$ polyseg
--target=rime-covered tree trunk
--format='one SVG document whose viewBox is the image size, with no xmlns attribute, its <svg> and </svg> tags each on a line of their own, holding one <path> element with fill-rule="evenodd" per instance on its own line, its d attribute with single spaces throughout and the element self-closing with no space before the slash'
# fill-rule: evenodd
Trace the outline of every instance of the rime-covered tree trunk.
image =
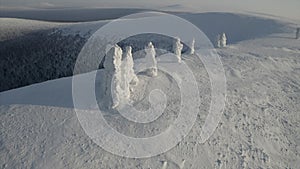
<svg viewBox="0 0 300 169">
<path fill-rule="evenodd" d="M 153 77 L 156 76 L 157 76 L 157 62 L 155 57 L 156 55 L 155 49 L 153 44 L 151 43 L 153 42 L 149 42 L 148 47 L 147 45 L 145 49 L 146 55 L 146 59 L 145 57 L 147 65 L 147 66 L 149 70 L 148 69 L 148 74 Z"/>
</svg>

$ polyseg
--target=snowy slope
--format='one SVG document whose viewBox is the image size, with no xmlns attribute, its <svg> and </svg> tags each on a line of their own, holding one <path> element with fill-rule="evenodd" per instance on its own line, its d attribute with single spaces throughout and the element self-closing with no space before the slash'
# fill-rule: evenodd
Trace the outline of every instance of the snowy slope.
<svg viewBox="0 0 300 169">
<path fill-rule="evenodd" d="M 89 22 L 67 23 L 62 23 L 35 21 L 26 19 L 0 18 L 0 53 L 1 57 L 0 66 L 0 80 L 6 83 L 0 83 L 0 91 L 4 91 L 54 79 L 71 76 L 76 59 L 81 49 L 89 37 L 99 28 L 110 20 L 105 20 Z M 293 32 L 296 25 L 283 20 L 276 20 L 268 18 L 256 17 L 248 15 L 228 13 L 198 13 L 174 12 L 174 14 L 186 19 L 201 29 L 213 43 L 219 33 L 225 32 L 228 37 L 228 43 L 238 43 L 242 41 L 264 37 L 276 33 Z M 171 48 L 170 38 L 163 37 L 159 37 L 151 35 L 134 36 L 123 41 L 119 44 L 122 47 L 129 45 L 133 46 L 133 52 L 142 49 L 150 40 L 157 46 L 166 50 Z M 93 20 L 92 16 L 87 20 Z M 184 51 L 186 51 L 186 46 L 184 46 Z M 101 15 L 101 12 L 95 16 Z"/>
<path fill-rule="evenodd" d="M 6 83 L 0 83 L 0 91 L 3 91 L 29 85 L 35 83 L 39 83 L 48 80 L 71 76 L 76 59 L 82 47 L 86 41 L 95 31 L 108 21 L 104 21 L 77 23 L 59 23 L 7 18 L 0 18 L 1 25 L 0 26 L 0 55 L 1 59 L 0 64 L 0 79 Z"/>
<path fill-rule="evenodd" d="M 74 35 L 78 34 L 83 37 L 88 35 L 87 34 L 91 34 L 101 27 L 103 25 L 108 22 L 109 22 L 109 20 L 105 20 L 89 22 L 76 23 L 68 22 L 51 22 L 32 20 L 28 19 L 6 18 L 0 18 L 1 25 L 0 28 L 0 41 L 4 41 L 14 39 L 28 34 L 37 32 L 45 30 L 52 30 L 48 33 L 54 33 L 58 31 L 62 31 L 64 36 L 65 35 L 70 35 L 68 34 Z"/>
<path fill-rule="evenodd" d="M 191 67 L 199 84 L 200 94 L 204 101 L 201 105 L 197 121 L 189 135 L 173 149 L 156 157 L 141 159 L 129 159 L 113 155 L 105 151 L 94 143 L 83 131 L 72 107 L 71 88 L 71 78 L 63 78 L 0 93 L 0 128 L 1 132 L 0 139 L 0 167 L 5 168 L 71 168 L 75 169 L 89 168 L 118 168 L 123 169 L 128 168 L 161 168 L 164 160 L 168 162 L 167 168 L 178 169 L 182 159 L 186 160 L 184 168 L 282 168 L 299 168 L 300 164 L 300 139 L 299 135 L 300 131 L 300 94 L 300 41 L 293 39 L 294 33 L 273 34 L 256 39 L 243 41 L 224 49 L 218 50 L 226 72 L 227 84 L 227 96 L 226 107 L 220 123 L 217 129 L 210 139 L 204 144 L 199 144 L 199 134 L 208 110 L 210 86 L 208 76 L 203 66 L 196 63 L 195 57 L 184 56 L 183 60 Z M 160 72 L 158 77 L 152 78 L 140 75 L 141 84 L 137 89 L 137 100 L 142 100 L 139 104 L 140 108 L 147 107 L 147 94 L 151 89 L 159 87 L 171 94 L 172 101 L 166 115 L 151 127 L 147 126 L 135 125 L 123 120 L 119 114 L 108 112 L 105 116 L 110 125 L 114 126 L 119 132 L 129 135 L 147 136 L 159 133 L 167 127 L 176 116 L 177 105 L 176 86 L 172 80 L 165 74 Z M 88 74 L 80 75 L 84 78 L 89 78 Z M 101 77 L 95 84 L 101 84 Z"/>
<path fill-rule="evenodd" d="M 65 24 L 61 23 L 47 22 L 42 21 L 28 20 L 12 18 L 0 18 L 0 24 L 1 22 L 0 31 L 0 41 L 3 41 L 11 39 L 28 34 L 28 33 L 36 31 L 49 29 L 57 27 Z"/>
</svg>

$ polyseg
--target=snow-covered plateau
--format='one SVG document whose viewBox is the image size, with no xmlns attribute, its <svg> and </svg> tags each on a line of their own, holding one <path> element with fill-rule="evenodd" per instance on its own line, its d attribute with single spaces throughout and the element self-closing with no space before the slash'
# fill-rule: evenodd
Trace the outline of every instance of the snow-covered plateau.
<svg viewBox="0 0 300 169">
<path fill-rule="evenodd" d="M 225 70 L 227 87 L 226 106 L 217 128 L 211 137 L 203 144 L 199 143 L 201 130 L 207 115 L 211 98 L 210 79 L 204 66 L 196 56 L 187 52 L 187 46 L 183 45 L 182 62 L 187 64 L 193 73 L 197 81 L 200 95 L 199 111 L 196 122 L 192 129 L 184 139 L 172 149 L 155 157 L 138 159 L 127 158 L 114 155 L 106 151 L 96 144 L 84 131 L 79 122 L 73 107 L 72 90 L 72 74 L 76 58 L 82 47 L 92 33 L 108 21 L 104 21 L 80 23 L 56 23 L 17 19 L 0 18 L 1 83 L 0 104 L 0 168 L 9 169 L 29 168 L 36 169 L 58 168 L 77 169 L 131 169 L 135 168 L 142 169 L 180 169 L 185 168 L 190 169 L 215 168 L 220 169 L 231 168 L 298 169 L 300 165 L 300 40 L 295 38 L 297 25 L 288 21 L 278 20 L 235 14 L 202 13 L 204 14 L 177 14 L 190 21 L 201 29 L 211 41 L 215 42 L 217 35 L 225 32 L 227 37 L 227 47 L 215 49 L 219 55 Z M 131 92 L 131 98 L 134 102 L 134 106 L 139 110 L 146 110 L 151 106 L 148 99 L 151 91 L 158 89 L 165 92 L 167 100 L 164 113 L 155 122 L 148 124 L 136 124 L 124 118 L 115 110 L 103 110 L 103 115 L 109 124 L 119 132 L 132 137 L 147 137 L 156 135 L 167 129 L 177 117 L 180 106 L 180 92 L 175 80 L 165 72 L 158 70 L 156 76 L 149 76 L 142 73 L 137 74 L 139 82 Z M 118 44 L 123 50 L 128 45 L 132 46 L 134 63 L 143 56 L 139 51 L 151 41 L 157 47 L 171 52 L 173 40 L 166 37 L 160 36 L 143 35 L 144 37 L 131 37 Z M 89 73 L 74 75 L 83 78 L 83 82 L 91 80 L 91 74 L 97 74 L 95 84 L 100 90 L 105 87 L 105 69 L 100 69 Z M 104 96 L 99 91 L 96 96 L 100 106 Z M 159 56 L 160 52 L 156 50 L 156 59 L 158 64 L 164 60 Z"/>
</svg>

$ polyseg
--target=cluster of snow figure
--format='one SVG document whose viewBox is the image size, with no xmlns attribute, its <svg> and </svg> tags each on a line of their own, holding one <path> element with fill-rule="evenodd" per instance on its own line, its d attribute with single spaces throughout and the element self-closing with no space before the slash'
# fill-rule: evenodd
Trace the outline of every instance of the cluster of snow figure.
<svg viewBox="0 0 300 169">
<path fill-rule="evenodd" d="M 134 72 L 133 67 L 134 65 L 132 55 L 132 49 L 130 46 L 126 48 L 123 61 L 122 62 L 123 53 L 122 49 L 117 45 L 116 45 L 107 53 L 107 57 L 105 59 L 104 66 L 106 73 L 106 86 L 108 87 L 106 91 L 107 93 L 112 92 L 113 102 L 112 108 L 116 108 L 123 99 L 128 100 L 130 96 L 130 92 L 133 88 L 130 87 L 133 86 L 137 85 L 139 81 L 135 73 Z"/>
<path fill-rule="evenodd" d="M 217 40 L 217 47 L 220 48 L 228 46 L 227 45 L 227 38 L 225 33 L 222 33 L 222 35 L 218 35 Z"/>
<path fill-rule="evenodd" d="M 118 45 L 114 45 L 111 50 L 108 51 L 104 63 L 104 68 L 106 72 L 105 75 L 106 75 L 105 79 L 106 85 L 106 95 L 112 95 L 113 101 L 111 108 L 116 108 L 122 103 L 128 102 L 130 98 L 130 94 L 133 90 L 133 86 L 138 85 L 139 81 L 137 76 L 134 71 L 134 64 L 132 54 L 132 49 L 130 46 L 126 48 L 125 54 L 122 50 Z M 153 77 L 157 76 L 158 73 L 156 57 L 156 52 L 153 44 L 150 42 L 145 48 L 146 55 L 145 58 L 147 68 L 147 72 L 146 72 L 149 76 Z M 183 44 L 181 43 L 179 38 L 175 38 L 173 45 L 173 51 L 176 56 L 178 63 L 181 63 L 181 52 L 183 48 Z M 191 44 L 191 48 L 189 54 L 194 54 L 194 48 L 195 40 L 193 39 Z"/>
</svg>

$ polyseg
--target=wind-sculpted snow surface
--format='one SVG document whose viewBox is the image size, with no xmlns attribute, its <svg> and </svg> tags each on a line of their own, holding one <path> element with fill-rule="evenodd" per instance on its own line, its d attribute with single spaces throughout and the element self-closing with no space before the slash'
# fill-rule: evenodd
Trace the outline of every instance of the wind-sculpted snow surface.
<svg viewBox="0 0 300 169">
<path fill-rule="evenodd" d="M 179 105 L 178 117 L 167 130 L 152 137 L 146 137 L 140 138 L 127 136 L 109 127 L 102 115 L 103 108 L 98 106 L 97 100 L 94 93 L 97 85 L 94 84 L 95 76 L 86 85 L 82 85 L 83 79 L 77 76 L 73 76 L 72 81 L 73 100 L 77 116 L 85 131 L 93 140 L 97 144 L 107 151 L 120 156 L 134 158 L 143 158 L 155 156 L 163 153 L 169 150 L 175 146 L 188 134 L 196 120 L 200 100 L 197 83 L 192 71 L 186 63 L 177 61 L 171 62 L 178 57 L 173 53 L 168 53 L 160 56 L 161 58 L 157 65 L 158 69 L 174 79 L 174 83 L 178 84 L 181 101 Z M 223 110 L 225 101 L 225 75 L 220 61 L 210 42 L 202 32 L 190 23 L 178 17 L 168 14 L 156 12 L 147 12 L 128 16 L 107 24 L 95 32 L 82 49 L 76 62 L 74 70 L 74 74 L 82 73 L 94 70 L 99 65 L 108 47 L 132 36 L 149 32 L 160 34 L 171 37 L 175 35 L 182 37 L 183 42 L 187 43 L 195 35 L 196 42 L 202 42 L 204 50 L 199 50 L 199 44 L 197 43 L 197 57 L 202 60 L 212 81 L 212 105 L 204 125 L 200 142 L 204 143 L 212 134 L 216 128 Z M 165 92 L 161 90 L 153 90 L 149 96 L 149 100 L 151 107 L 145 111 L 136 110 L 134 106 L 135 102 L 121 102 L 114 108 L 125 118 L 136 123 L 153 123 L 166 109 L 162 106 L 157 106 L 163 100 Z M 154 66 L 147 66 L 147 56 L 140 62 L 143 66 L 135 68 L 135 71 L 141 73 Z M 96 112 L 85 112 L 84 110 L 91 108 Z M 189 29 L 189 35 L 180 30 Z M 173 28 L 177 26 L 171 33 L 167 27 Z M 103 101 L 111 98 L 103 96 Z M 154 50 L 150 42 L 150 51 Z M 112 95 L 119 92 L 111 91 Z M 150 56 L 155 60 L 156 55 Z M 142 25 L 140 28 L 134 25 Z M 158 107 L 163 108 L 156 111 Z M 167 143 L 163 140 L 169 140 Z M 158 141 L 162 143 L 157 145 Z"/>
<path fill-rule="evenodd" d="M 299 125 L 300 118 L 298 113 L 300 108 L 298 102 L 300 98 L 298 92 L 300 87 L 299 56 L 300 51 L 298 41 L 294 39 L 280 37 L 294 37 L 294 32 L 287 34 L 278 34 L 271 37 L 248 41 L 219 50 L 226 72 L 228 92 L 225 111 L 218 128 L 209 140 L 203 144 L 199 144 L 199 134 L 207 112 L 210 99 L 210 82 L 204 66 L 195 63 L 195 58 L 183 54 L 183 60 L 194 70 L 199 70 L 195 74 L 199 87 L 202 102 L 197 120 L 192 130 L 184 140 L 171 150 L 156 157 L 141 159 L 122 158 L 107 152 L 100 148 L 85 134 L 78 121 L 74 110 L 62 105 L 63 102 L 67 103 L 71 97 L 63 97 L 66 99 L 61 101 L 62 96 L 67 95 L 66 91 L 70 89 L 71 78 L 61 79 L 6 92 L 0 93 L 0 120 L 1 130 L 0 166 L 7 169 L 16 168 L 71 168 L 75 169 L 112 168 L 162 168 L 167 161 L 167 168 L 177 169 L 185 158 L 184 168 L 289 168 L 296 169 L 299 165 Z M 177 88 L 169 77 L 160 72 L 154 80 L 148 76 L 138 75 L 140 81 L 133 95 L 138 101 L 137 109 L 147 108 L 148 102 L 144 100 L 152 89 L 158 87 L 167 93 L 168 102 L 167 113 L 152 125 L 134 125 L 116 113 L 105 114 L 108 123 L 119 131 L 127 135 L 143 137 L 159 133 L 166 128 L 176 117 L 177 104 L 178 100 Z M 99 71 L 99 80 L 95 83 L 101 85 L 101 74 Z M 54 91 L 50 93 L 43 93 L 43 91 Z M 50 101 L 54 104 L 48 105 Z M 43 102 L 47 97 L 48 101 Z M 26 100 L 25 105 L 21 105 Z"/>
<path fill-rule="evenodd" d="M 112 86 L 118 92 L 117 86 L 111 85 L 111 81 L 123 88 L 124 81 L 114 82 L 114 78 L 107 78 L 108 73 L 122 80 L 120 72 L 127 61 L 130 66 L 126 67 L 131 69 L 131 54 L 130 49 L 124 50 L 129 45 L 128 38 L 120 42 L 120 47 L 115 46 L 110 50 L 105 46 L 101 46 L 103 53 L 108 52 L 104 60 L 100 61 L 104 69 L 42 83 L 0 93 L 0 168 L 72 168 L 76 169 L 93 168 L 167 168 L 193 168 L 298 168 L 300 159 L 299 152 L 299 125 L 300 118 L 298 114 L 300 108 L 298 102 L 300 98 L 298 92 L 300 87 L 299 56 L 299 40 L 295 40 L 295 31 L 287 33 L 279 34 L 273 34 L 267 37 L 240 42 L 236 44 L 228 44 L 226 48 L 217 49 L 225 69 L 227 81 L 227 96 L 225 113 L 220 115 L 220 120 L 214 133 L 203 142 L 203 128 L 212 128 L 211 123 L 204 125 L 208 117 L 211 104 L 215 97 L 212 93 L 213 84 L 211 75 L 219 69 L 207 70 L 205 64 L 197 57 L 184 52 L 181 56 L 182 63 L 178 63 L 175 54 L 161 54 L 159 49 L 153 50 L 157 46 L 167 46 L 168 51 L 172 50 L 172 37 L 169 44 L 160 44 L 161 39 L 157 39 L 149 48 L 150 63 L 155 64 L 158 69 L 156 76 L 149 76 L 141 72 L 136 75 L 139 81 L 130 93 L 130 97 L 134 110 L 127 114 L 120 109 L 109 109 L 113 102 L 109 94 Z M 156 156 L 151 156 L 153 150 L 159 149 L 173 141 L 169 136 L 152 143 L 151 147 L 147 146 L 137 148 L 130 142 L 123 142 L 115 135 L 111 136 L 112 131 L 136 140 L 155 136 L 174 128 L 174 121 L 180 117 L 181 102 L 188 102 L 183 116 L 189 115 L 189 107 L 193 106 L 197 107 L 195 123 L 185 137 L 170 149 Z M 98 128 L 93 115 L 99 115 L 96 110 L 100 108 L 108 129 L 97 139 L 112 147 L 100 147 L 93 137 L 88 136 L 85 126 L 91 126 L 98 130 L 90 130 L 96 137 L 102 128 Z M 147 68 L 145 55 L 141 55 L 144 51 L 135 53 L 137 48 L 143 48 L 150 40 L 146 39 L 137 47 L 133 45 L 133 56 L 139 56 L 133 59 L 133 70 Z M 107 150 L 115 150 L 119 146 L 127 151 L 112 152 L 118 154 L 129 152 L 134 154 L 143 152 L 147 158 L 127 158 L 112 154 Z M 73 108 L 74 90 L 74 77 L 78 79 L 77 89 L 83 88 L 88 90 L 76 90 L 78 95 L 83 102 Z M 187 77 L 179 75 L 183 72 L 192 73 L 197 85 Z M 186 127 L 186 123 L 180 123 L 173 134 Z M 200 100 L 193 99 L 196 94 L 195 86 L 199 91 Z M 144 116 L 143 112 L 152 112 L 151 116 Z M 96 104 L 90 102 L 95 94 Z M 197 48 L 200 42 L 196 40 L 195 47 Z M 157 119 L 149 124 L 148 119 Z M 217 81 L 219 76 L 213 76 Z M 155 113 L 161 115 L 158 119 Z M 140 117 L 146 117 L 142 122 Z M 184 40 L 191 41 L 190 37 Z M 122 48 L 124 52 L 122 61 Z M 188 92 L 178 93 L 182 90 Z M 228 39 L 232 38 L 231 34 Z"/>
</svg>

